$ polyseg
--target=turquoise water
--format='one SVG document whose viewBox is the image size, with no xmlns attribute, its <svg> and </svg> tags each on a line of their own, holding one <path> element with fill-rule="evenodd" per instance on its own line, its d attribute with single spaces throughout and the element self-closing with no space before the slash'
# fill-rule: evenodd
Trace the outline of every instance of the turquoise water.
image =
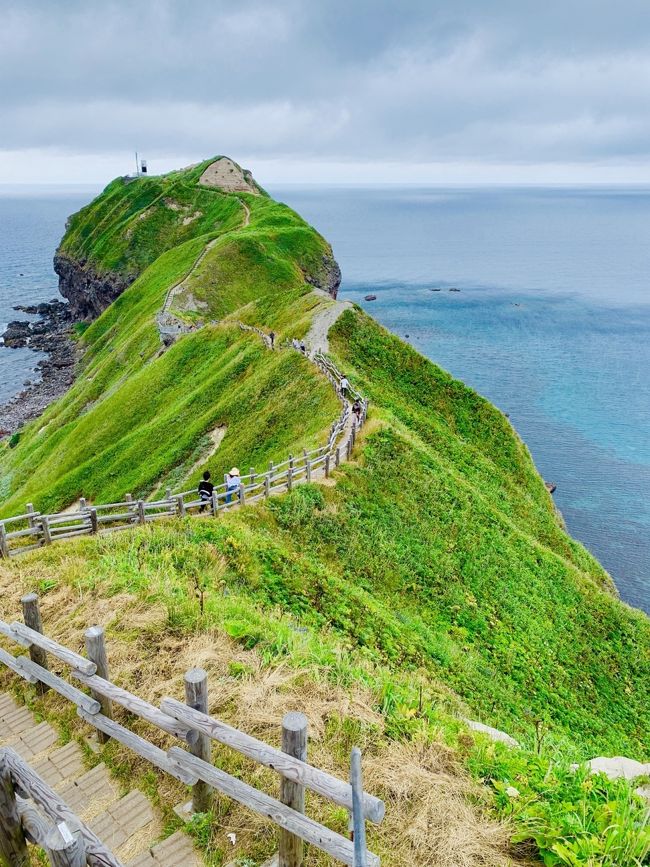
<svg viewBox="0 0 650 867">
<path fill-rule="evenodd" d="M 650 190 L 527 190 L 351 189 L 285 188 L 271 191 L 296 208 L 331 240 L 344 275 L 340 297 L 355 301 L 423 353 L 482 393 L 506 412 L 526 442 L 543 477 L 558 484 L 555 498 L 573 535 L 584 543 L 610 571 L 625 601 L 650 612 Z M 362 300 L 370 291 L 378 296 L 374 303 Z"/>
<path fill-rule="evenodd" d="M 331 240 L 345 277 L 340 295 L 358 302 L 391 329 L 504 409 L 525 439 L 543 476 L 559 485 L 555 497 L 573 535 L 589 547 L 615 578 L 623 599 L 650 612 L 650 256 L 650 190 L 520 190 L 344 189 L 316 187 L 275 189 L 270 191 L 296 208 Z M 0 325 L 17 316 L 11 305 L 48 300 L 56 294 L 57 281 L 50 262 L 68 217 L 92 197 L 91 190 L 31 191 L 19 194 L 0 190 Z M 27 350 L 0 349 L 0 401 L 17 392 L 33 371 L 38 355 Z M 362 300 L 371 291 L 379 296 L 374 303 Z"/>
</svg>

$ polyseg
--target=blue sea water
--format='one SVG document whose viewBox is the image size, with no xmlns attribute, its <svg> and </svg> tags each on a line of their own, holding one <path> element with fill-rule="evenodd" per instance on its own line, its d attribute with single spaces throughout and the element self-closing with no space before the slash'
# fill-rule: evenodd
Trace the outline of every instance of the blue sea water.
<svg viewBox="0 0 650 867">
<path fill-rule="evenodd" d="M 58 280 L 52 268 L 53 254 L 64 232 L 67 217 L 88 202 L 97 191 L 72 187 L 56 188 L 16 188 L 0 187 L 0 335 L 4 332 L 8 322 L 15 319 L 29 319 L 26 314 L 12 310 L 15 304 L 26 305 L 50 300 L 57 296 Z M 34 379 L 35 366 L 43 354 L 27 349 L 8 349 L 0 344 L 0 401 L 4 401 L 20 391 L 26 379 Z"/>
<path fill-rule="evenodd" d="M 284 187 L 270 191 L 297 209 L 331 241 L 343 272 L 342 296 L 363 305 L 385 325 L 505 410 L 526 442 L 544 479 L 558 483 L 555 499 L 573 535 L 585 544 L 612 574 L 625 601 L 650 612 L 650 248 L 650 190 L 638 189 L 457 189 Z M 80 189 L 0 191 L 0 324 L 25 315 L 13 312 L 12 305 L 38 302 L 55 297 L 57 281 L 50 264 L 68 215 L 80 208 L 97 191 Z M 18 392 L 38 361 L 36 352 L 0 348 L 0 401 Z M 375 303 L 362 300 L 370 291 L 377 295 Z"/>
<path fill-rule="evenodd" d="M 272 193 L 297 209 L 331 241 L 344 275 L 340 297 L 357 302 L 394 332 L 506 411 L 530 449 L 541 475 L 558 486 L 555 498 L 571 533 L 591 550 L 614 577 L 623 599 L 650 613 L 650 189 L 324 189 L 315 187 L 272 189 Z M 369 292 L 377 295 L 376 302 L 363 301 Z"/>
</svg>

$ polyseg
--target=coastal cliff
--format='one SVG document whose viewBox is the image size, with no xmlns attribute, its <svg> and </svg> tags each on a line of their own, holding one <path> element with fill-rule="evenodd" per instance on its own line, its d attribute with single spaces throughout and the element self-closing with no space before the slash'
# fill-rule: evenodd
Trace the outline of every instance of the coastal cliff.
<svg viewBox="0 0 650 867">
<path fill-rule="evenodd" d="M 54 270 L 59 278 L 59 292 L 69 302 L 72 319 L 89 321 L 98 317 L 130 284 L 136 278 L 109 272 L 101 275 L 87 262 L 75 260 L 61 253 L 54 255 Z"/>
<path fill-rule="evenodd" d="M 592 851 L 605 851 L 609 827 L 626 839 L 642 827 L 642 809 L 622 783 L 589 780 L 569 764 L 607 754 L 649 759 L 650 711 L 647 700 L 650 621 L 614 598 L 606 571 L 567 533 L 526 448 L 502 412 L 353 306 L 333 301 L 341 277 L 329 244 L 296 213 L 223 165 L 205 176 L 229 180 L 230 190 L 199 182 L 214 160 L 161 178 L 118 179 L 73 219 L 58 252 L 71 281 L 80 283 L 79 310 L 95 308 L 83 295 L 105 291 L 81 274 L 111 275 L 128 285 L 78 337 L 81 373 L 69 391 L 11 445 L 0 443 L 0 515 L 21 514 L 27 501 L 44 513 L 62 510 L 84 497 L 89 504 L 155 499 L 167 489 L 195 491 L 204 470 L 218 479 L 233 465 L 259 472 L 325 442 L 340 407 L 328 380 L 291 342 L 312 340 L 322 322 L 329 324 L 322 338 L 334 363 L 370 402 L 370 413 L 348 460 L 333 468 L 326 483 L 298 484 L 291 493 L 213 517 L 178 519 L 56 545 L 0 567 L 6 587 L 44 587 L 45 604 L 63 636 L 67 612 L 82 603 L 109 616 L 118 660 L 138 658 L 143 642 L 157 667 L 150 680 L 167 677 L 175 659 L 222 661 L 223 708 L 246 708 L 252 690 L 264 707 L 247 724 L 280 720 L 293 683 L 333 754 L 343 740 L 363 743 L 376 762 L 373 785 L 389 804 L 389 819 L 370 839 L 385 864 L 424 867 L 436 862 L 439 841 L 466 839 L 468 822 L 487 806 L 507 819 L 503 832 L 527 843 L 521 861 L 518 847 L 474 847 L 457 863 L 497 865 L 526 863 L 531 852 L 550 863 L 595 866 L 614 862 L 582 857 L 572 815 L 584 815 Z M 462 723 L 467 717 L 510 733 L 522 747 L 487 743 Z M 165 348 L 157 324 L 164 308 L 186 328 Z M 235 855 L 248 856 L 256 844 L 242 833 Z M 228 821 L 249 823 L 233 806 Z M 273 853 L 257 850 L 258 863 Z"/>
</svg>

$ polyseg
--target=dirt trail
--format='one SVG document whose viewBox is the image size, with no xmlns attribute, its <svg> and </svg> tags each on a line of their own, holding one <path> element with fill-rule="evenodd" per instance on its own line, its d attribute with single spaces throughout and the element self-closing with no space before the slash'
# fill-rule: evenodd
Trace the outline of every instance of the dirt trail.
<svg viewBox="0 0 650 867">
<path fill-rule="evenodd" d="M 312 322 L 312 325 L 305 341 L 310 350 L 312 355 L 319 351 L 326 354 L 329 350 L 328 332 L 344 311 L 353 307 L 352 303 L 347 301 L 333 301 L 329 306 L 317 313 Z M 314 288 L 314 292 L 321 297 L 332 300 L 326 291 Z"/>
</svg>

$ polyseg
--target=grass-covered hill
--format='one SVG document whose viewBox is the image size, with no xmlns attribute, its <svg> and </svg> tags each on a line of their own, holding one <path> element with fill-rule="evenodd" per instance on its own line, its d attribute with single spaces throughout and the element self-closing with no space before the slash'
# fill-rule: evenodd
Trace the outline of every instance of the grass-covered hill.
<svg viewBox="0 0 650 867">
<path fill-rule="evenodd" d="M 500 865 L 520 863 L 631 867 L 649 863 L 650 837 L 643 804 L 627 783 L 594 778 L 569 766 L 602 753 L 650 760 L 650 620 L 619 602 L 603 569 L 565 530 L 523 444 L 499 411 L 355 308 L 344 311 L 329 333 L 331 357 L 371 401 L 371 415 L 350 461 L 335 473 L 336 485 L 303 485 L 293 493 L 219 518 L 189 519 L 120 534 L 59 544 L 1 566 L 3 615 L 9 616 L 22 589 L 41 588 L 50 630 L 74 643 L 88 617 L 106 621 L 124 685 L 136 686 L 144 673 L 128 661 L 153 652 L 161 679 L 178 687 L 183 668 L 200 658 L 223 683 L 215 710 L 247 727 L 243 703 L 286 709 L 304 704 L 316 722 L 318 755 L 343 774 L 346 748 L 356 739 L 365 747 L 373 787 L 387 801 L 388 823 L 371 834 L 371 846 L 393 865 Z M 100 502 L 130 492 L 146 496 L 168 483 L 195 480 L 205 464 L 218 471 L 232 463 L 258 465 L 321 440 L 338 407 L 327 384 L 299 353 L 266 351 L 259 340 L 232 323 L 242 321 L 288 336 L 307 334 L 314 316 L 332 301 L 312 291 L 311 284 L 326 285 L 329 248 L 297 215 L 262 194 L 195 189 L 199 168 L 161 178 L 111 183 L 102 197 L 74 218 L 61 247 L 101 268 L 121 268 L 138 278 L 80 337 L 80 374 L 72 390 L 0 452 L 3 514 L 19 511 L 26 499 L 43 508 L 65 507 L 82 495 Z M 223 220 L 199 236 L 171 241 L 175 228 L 150 232 L 149 251 L 136 261 L 129 252 L 129 225 L 152 206 L 148 183 L 166 200 L 177 184 L 197 211 L 195 195 L 223 199 Z M 162 352 L 155 320 L 169 289 L 183 279 L 178 313 L 199 326 Z M 218 822 L 193 828 L 219 865 L 227 830 L 247 827 L 248 815 L 222 803 Z M 518 751 L 467 733 L 462 715 L 500 727 L 522 742 Z M 258 864 L 270 851 L 270 840 L 241 831 L 242 852 Z M 226 425 L 226 436 L 213 457 L 211 432 Z M 118 190 L 120 204 L 113 225 L 106 200 Z M 249 711 L 252 728 L 271 722 L 259 709 Z M 326 818 L 345 830 L 345 815 Z M 187 312 L 188 296 L 203 303 Z"/>
</svg>

